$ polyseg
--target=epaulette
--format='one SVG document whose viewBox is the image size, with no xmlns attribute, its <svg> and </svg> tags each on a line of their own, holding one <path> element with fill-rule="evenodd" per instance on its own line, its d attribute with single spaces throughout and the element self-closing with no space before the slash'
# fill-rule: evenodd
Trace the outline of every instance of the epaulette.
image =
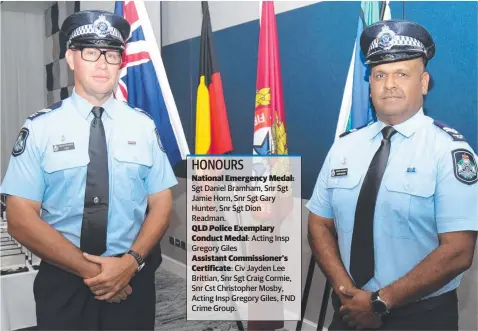
<svg viewBox="0 0 478 331">
<path fill-rule="evenodd" d="M 135 107 L 127 102 L 125 101 L 124 103 L 133 109 L 144 114 L 150 118 L 150 119 L 154 121 L 153 117 L 147 112 L 137 107 Z"/>
<path fill-rule="evenodd" d="M 61 107 L 63 101 L 62 100 L 56 103 L 55 103 L 48 107 L 33 114 L 28 117 L 28 119 L 32 120 L 40 116 L 50 112 L 57 109 Z"/>
<path fill-rule="evenodd" d="M 154 121 L 153 117 L 147 112 L 139 108 L 137 108 L 135 107 L 134 109 L 144 114 L 150 118 L 150 119 Z"/>
<path fill-rule="evenodd" d="M 441 129 L 451 136 L 454 141 L 466 141 L 466 140 L 463 135 L 458 132 L 458 131 L 452 128 L 442 121 L 434 120 L 433 124 Z"/>
<path fill-rule="evenodd" d="M 366 124 L 364 125 L 345 132 L 339 135 L 339 138 L 341 138 L 348 135 L 349 134 L 357 131 L 368 126 L 370 124 Z"/>
</svg>

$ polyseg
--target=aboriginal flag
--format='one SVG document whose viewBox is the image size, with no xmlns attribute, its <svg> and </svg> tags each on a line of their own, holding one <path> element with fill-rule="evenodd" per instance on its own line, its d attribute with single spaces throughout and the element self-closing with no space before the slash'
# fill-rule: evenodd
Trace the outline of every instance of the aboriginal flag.
<svg viewBox="0 0 478 331">
<path fill-rule="evenodd" d="M 233 150 L 229 127 L 220 74 L 215 57 L 213 37 L 209 10 L 207 1 L 203 1 L 202 4 L 203 17 L 200 44 L 199 83 L 197 91 L 196 122 L 195 154 L 225 154 Z"/>
</svg>

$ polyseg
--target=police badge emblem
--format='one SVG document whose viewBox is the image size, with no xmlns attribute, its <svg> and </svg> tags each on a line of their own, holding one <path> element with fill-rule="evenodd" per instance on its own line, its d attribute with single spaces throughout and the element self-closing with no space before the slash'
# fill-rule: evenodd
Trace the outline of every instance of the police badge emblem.
<svg viewBox="0 0 478 331">
<path fill-rule="evenodd" d="M 27 139 L 29 135 L 29 131 L 27 128 L 23 127 L 20 131 L 20 132 L 15 143 L 13 148 L 12 155 L 15 157 L 20 155 L 24 152 L 26 144 Z"/>
<path fill-rule="evenodd" d="M 478 169 L 475 158 L 472 153 L 465 149 L 457 149 L 452 151 L 453 160 L 454 164 L 454 168 L 455 176 L 459 181 L 468 185 L 472 185 L 478 181 Z"/>
<path fill-rule="evenodd" d="M 96 34 L 100 37 L 106 37 L 110 32 L 112 28 L 112 27 L 109 21 L 107 21 L 105 16 L 101 15 L 93 24 L 93 27 Z"/>
<path fill-rule="evenodd" d="M 163 150 L 164 154 L 166 152 L 162 144 L 161 143 L 161 142 L 158 130 L 157 129 L 156 127 L 155 129 L 155 133 L 157 138 L 158 144 L 162 152 Z"/>
<path fill-rule="evenodd" d="M 391 49 L 394 44 L 393 42 L 396 35 L 396 33 L 392 30 L 386 25 L 385 25 L 380 32 L 377 37 L 379 47 L 384 48 L 382 49 L 387 50 Z"/>
</svg>

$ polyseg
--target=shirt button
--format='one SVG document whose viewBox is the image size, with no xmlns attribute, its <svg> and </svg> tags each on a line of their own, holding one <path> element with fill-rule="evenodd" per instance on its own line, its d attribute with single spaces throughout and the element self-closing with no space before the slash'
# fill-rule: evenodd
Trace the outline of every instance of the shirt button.
<svg viewBox="0 0 478 331">
<path fill-rule="evenodd" d="M 337 184 L 339 183 L 339 180 L 337 179 L 336 178 L 334 183 Z"/>
<path fill-rule="evenodd" d="M 405 191 L 409 191 L 411 189 L 411 185 L 407 184 L 405 186 Z"/>
<path fill-rule="evenodd" d="M 96 205 L 99 201 L 99 198 L 98 197 L 94 197 L 93 200 L 93 201 Z"/>
</svg>

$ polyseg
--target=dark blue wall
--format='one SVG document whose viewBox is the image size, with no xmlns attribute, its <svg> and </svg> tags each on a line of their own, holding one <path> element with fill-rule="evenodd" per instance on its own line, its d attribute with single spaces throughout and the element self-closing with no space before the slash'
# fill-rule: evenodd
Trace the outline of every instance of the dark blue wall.
<svg viewBox="0 0 478 331">
<path fill-rule="evenodd" d="M 327 152 L 333 141 L 350 59 L 355 38 L 360 2 L 323 2 L 277 15 L 289 148 L 289 153 L 302 155 L 303 198 L 309 199 L 317 176 Z M 413 20 L 423 25 L 430 31 L 436 42 L 437 54 L 428 67 L 434 81 L 434 87 L 426 98 L 425 105 L 428 115 L 441 120 L 463 133 L 475 150 L 477 150 L 477 2 L 405 2 L 391 2 L 392 18 Z M 214 33 L 217 59 L 222 77 L 226 103 L 235 153 L 252 153 L 252 143 L 259 25 L 258 20 L 225 29 Z M 199 54 L 199 37 L 163 47 L 163 59 L 191 151 L 194 151 L 195 109 Z"/>
</svg>

